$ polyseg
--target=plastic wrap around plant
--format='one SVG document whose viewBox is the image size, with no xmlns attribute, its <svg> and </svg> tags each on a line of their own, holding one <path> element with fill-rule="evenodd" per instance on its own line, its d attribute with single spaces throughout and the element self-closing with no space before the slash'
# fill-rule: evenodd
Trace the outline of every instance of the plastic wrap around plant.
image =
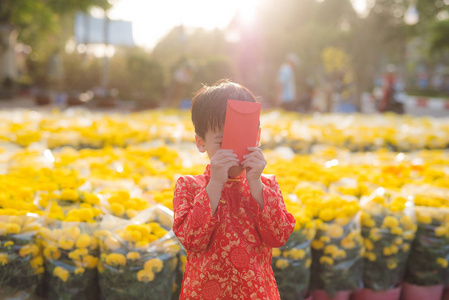
<svg viewBox="0 0 449 300">
<path fill-rule="evenodd" d="M 174 283 L 173 292 L 171 300 L 178 300 L 180 296 L 183 278 L 185 272 L 185 268 L 187 260 L 187 255 L 186 251 L 183 246 L 179 243 L 181 248 L 181 249 L 177 255 L 178 259 L 178 264 L 177 264 L 174 276 Z"/>
<path fill-rule="evenodd" d="M 52 220 L 49 224 L 41 229 L 41 233 L 45 266 L 45 293 L 46 299 L 76 299 L 97 300 L 99 295 L 97 265 L 99 256 L 98 239 L 93 235 L 99 224 L 95 223 L 75 222 L 68 222 Z"/>
<path fill-rule="evenodd" d="M 317 232 L 314 240 L 312 243 L 312 255 L 311 290 L 325 290 L 332 298 L 338 291 L 351 291 L 362 287 L 363 261 L 362 257 L 364 249 L 362 244 L 362 240 L 360 228 L 360 213 L 352 214 L 358 205 L 356 203 L 346 208 L 342 209 L 342 214 L 347 213 L 346 217 L 336 217 L 330 218 L 333 212 L 324 210 L 320 214 L 320 219 L 317 226 Z"/>
<path fill-rule="evenodd" d="M 449 270 L 448 266 L 449 256 L 449 208 L 415 206 L 418 227 L 407 264 L 405 280 L 409 283 L 422 286 L 436 285 L 440 284 L 449 285 Z"/>
<path fill-rule="evenodd" d="M 416 230 L 416 222 L 413 201 L 410 197 L 407 199 L 399 194 L 379 188 L 371 196 L 362 198 L 360 204 L 362 212 L 361 222 L 365 248 L 363 277 L 364 287 L 374 290 L 379 291 L 392 289 L 396 287 L 402 282 L 405 270 L 406 263 L 410 250 L 411 244 L 414 238 Z"/>
<path fill-rule="evenodd" d="M 168 209 L 160 205 L 156 205 L 145 210 L 130 220 L 124 220 L 109 215 L 104 218 L 97 234 L 100 238 L 101 256 L 99 268 L 100 275 L 99 279 L 102 297 L 109 300 L 122 299 L 142 299 L 169 300 L 172 296 L 173 282 L 175 269 L 178 264 L 178 254 L 180 250 L 180 246 L 171 228 L 173 221 L 173 213 Z"/>
<path fill-rule="evenodd" d="M 308 291 L 310 276 L 310 268 L 312 260 L 310 245 L 315 234 L 315 231 L 312 225 L 312 228 L 296 230 L 291 234 L 286 244 L 282 247 L 273 249 L 272 267 L 281 298 L 284 300 L 293 300 L 304 299 Z"/>
<path fill-rule="evenodd" d="M 22 300 L 34 298 L 42 293 L 43 276 L 44 270 L 42 252 L 37 237 L 41 223 L 39 216 L 32 214 L 27 214 L 23 215 L 1 215 L 0 218 L 0 298 Z"/>
</svg>

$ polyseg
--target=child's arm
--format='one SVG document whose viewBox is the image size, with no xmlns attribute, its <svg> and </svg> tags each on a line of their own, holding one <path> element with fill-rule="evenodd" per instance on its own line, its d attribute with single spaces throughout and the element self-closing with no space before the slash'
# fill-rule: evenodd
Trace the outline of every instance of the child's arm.
<svg viewBox="0 0 449 300">
<path fill-rule="evenodd" d="M 220 149 L 211 157 L 211 161 L 210 165 L 211 171 L 211 177 L 206 189 L 208 195 L 210 200 L 212 215 L 214 216 L 217 210 L 223 187 L 226 182 L 228 178 L 228 170 L 233 166 L 238 166 L 238 159 L 236 154 L 232 150 L 228 149 Z"/>
<path fill-rule="evenodd" d="M 279 186 L 274 175 L 262 177 L 261 175 L 266 165 L 266 161 L 262 152 L 258 147 L 248 147 L 250 153 L 244 156 L 243 166 L 249 169 L 246 175 L 251 194 L 255 201 L 254 206 L 256 217 L 256 226 L 264 242 L 271 247 L 279 247 L 285 244 L 294 228 L 295 224 L 295 220 L 293 216 L 287 212 Z"/>
<path fill-rule="evenodd" d="M 249 185 L 251 194 L 258 204 L 259 204 L 260 210 L 264 210 L 263 189 L 263 184 L 261 180 L 261 176 L 264 169 L 267 163 L 263 154 L 260 148 L 256 147 L 250 147 L 247 149 L 251 152 L 243 156 L 242 166 L 248 170 L 246 176 L 248 184 Z"/>
<path fill-rule="evenodd" d="M 212 216 L 211 210 L 211 206 L 209 198 L 205 188 L 203 188 L 195 195 L 195 189 L 198 185 L 192 176 L 184 176 L 179 178 L 176 184 L 173 201 L 174 219 L 173 230 L 181 243 L 187 251 L 197 252 L 204 251 L 208 247 L 211 236 L 216 227 L 218 220 Z"/>
<path fill-rule="evenodd" d="M 268 175 L 263 180 L 263 195 L 264 207 L 262 211 L 257 206 L 256 213 L 256 226 L 263 242 L 264 242 L 271 247 L 281 247 L 286 243 L 295 226 L 295 218 L 286 209 L 280 189 L 274 175 Z"/>
</svg>

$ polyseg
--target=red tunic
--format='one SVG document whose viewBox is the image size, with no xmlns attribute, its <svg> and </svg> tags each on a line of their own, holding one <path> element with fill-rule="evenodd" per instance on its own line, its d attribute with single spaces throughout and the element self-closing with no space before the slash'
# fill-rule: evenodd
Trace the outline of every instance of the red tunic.
<svg viewBox="0 0 449 300">
<path fill-rule="evenodd" d="M 274 175 L 262 175 L 264 207 L 262 211 L 252 196 L 245 176 L 228 180 L 223 188 L 218 208 L 216 214 L 212 216 L 209 198 L 206 191 L 206 187 L 210 179 L 210 166 L 207 166 L 204 175 L 192 176 L 183 176 L 178 179 L 175 189 L 173 203 L 175 217 L 173 226 L 173 230 L 187 252 L 187 260 L 180 299 L 186 300 L 217 299 L 267 299 L 271 300 L 280 299 L 279 294 L 271 266 L 272 254 L 272 247 L 279 247 L 285 244 L 294 228 L 295 219 L 286 209 L 279 186 L 275 179 Z"/>
</svg>

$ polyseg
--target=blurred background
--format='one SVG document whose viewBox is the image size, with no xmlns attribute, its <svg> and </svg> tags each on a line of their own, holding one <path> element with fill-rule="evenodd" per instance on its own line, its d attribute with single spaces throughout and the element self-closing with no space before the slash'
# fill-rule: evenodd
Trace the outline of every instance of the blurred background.
<svg viewBox="0 0 449 300">
<path fill-rule="evenodd" d="M 196 148 L 189 108 L 194 91 L 225 77 L 250 88 L 261 102 L 261 147 L 269 163 L 263 172 L 276 175 L 287 208 L 296 218 L 295 230 L 285 247 L 273 249 L 272 266 L 282 299 L 399 299 L 449 299 L 449 0 L 32 0 L 0 0 L 0 299 L 169 300 L 178 300 L 187 257 L 171 230 L 174 187 L 180 175 L 201 175 L 210 159 Z"/>
<path fill-rule="evenodd" d="M 134 0 L 2 0 L 0 4 L 0 95 L 2 108 L 29 105 L 87 105 L 106 108 L 121 106 L 132 110 L 159 107 L 188 108 L 192 93 L 204 84 L 211 84 L 220 78 L 228 78 L 246 86 L 255 93 L 266 108 L 279 106 L 279 71 L 286 58 L 295 56 L 293 67 L 296 93 L 294 110 L 302 112 L 364 112 L 391 111 L 422 115 L 447 115 L 449 87 L 449 0 L 273 0 L 217 1 L 195 0 L 190 1 L 170 0 L 166 1 Z M 394 97 L 399 107 L 387 106 L 388 98 Z M 389 87 L 394 87 L 394 96 L 386 94 Z"/>
</svg>

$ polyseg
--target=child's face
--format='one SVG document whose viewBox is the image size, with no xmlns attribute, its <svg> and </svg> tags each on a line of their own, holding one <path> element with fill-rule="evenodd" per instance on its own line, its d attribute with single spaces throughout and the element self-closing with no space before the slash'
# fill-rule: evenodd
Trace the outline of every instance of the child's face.
<svg viewBox="0 0 449 300">
<path fill-rule="evenodd" d="M 208 130 L 205 135 L 205 140 L 198 136 L 196 136 L 196 144 L 200 152 L 206 152 L 210 160 L 216 152 L 221 149 L 222 144 L 223 132 L 218 130 Z M 231 167 L 228 172 L 228 176 L 237 176 L 241 174 L 245 169 L 240 166 L 236 167 Z"/>
</svg>

